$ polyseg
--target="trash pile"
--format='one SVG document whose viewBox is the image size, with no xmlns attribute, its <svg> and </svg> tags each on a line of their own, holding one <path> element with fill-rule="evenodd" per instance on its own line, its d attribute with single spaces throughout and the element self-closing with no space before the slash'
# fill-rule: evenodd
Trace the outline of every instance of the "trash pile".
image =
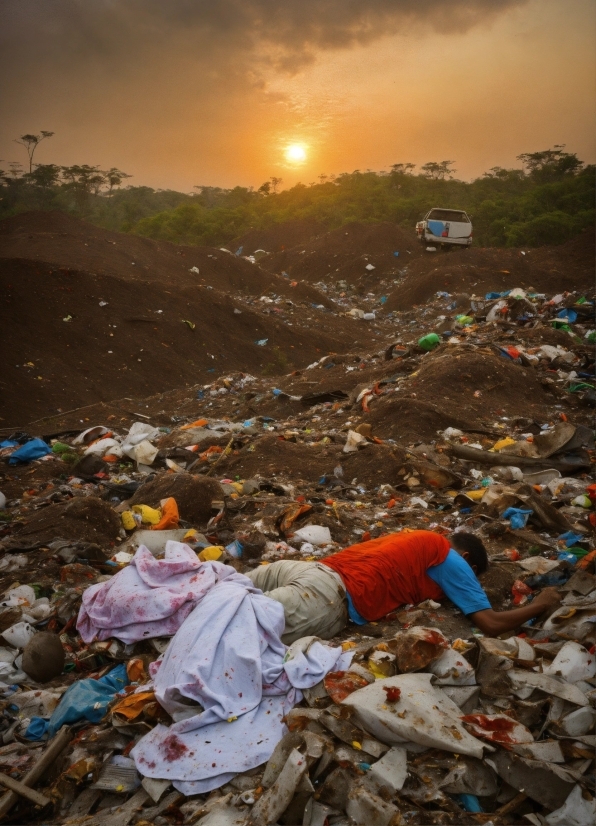
<svg viewBox="0 0 596 826">
<path fill-rule="evenodd" d="M 406 309 L 391 308 L 391 276 L 378 280 L 360 257 L 352 268 L 346 256 L 344 278 L 316 283 L 321 302 L 300 306 L 280 293 L 236 299 L 264 319 L 307 329 L 334 318 L 354 331 L 351 352 L 317 354 L 316 361 L 280 376 L 235 370 L 182 389 L 81 408 L 0 434 L 0 781 L 0 816 L 5 822 L 127 826 L 131 824 L 378 826 L 479 823 L 589 826 L 595 819 L 594 759 L 596 708 L 596 486 L 593 476 L 594 300 L 588 292 L 546 293 L 516 287 L 475 295 L 434 290 L 426 303 Z M 263 595 L 245 574 L 282 559 L 315 563 L 348 546 L 390 534 L 424 529 L 449 537 L 461 530 L 477 534 L 489 551 L 490 566 L 479 579 L 495 611 L 531 604 L 544 588 L 557 587 L 561 605 L 500 638 L 487 637 L 448 600 L 401 606 L 377 622 L 351 623 L 331 641 L 306 637 L 285 645 L 283 606 Z M 412 274 L 405 251 L 392 265 L 405 284 Z"/>
</svg>

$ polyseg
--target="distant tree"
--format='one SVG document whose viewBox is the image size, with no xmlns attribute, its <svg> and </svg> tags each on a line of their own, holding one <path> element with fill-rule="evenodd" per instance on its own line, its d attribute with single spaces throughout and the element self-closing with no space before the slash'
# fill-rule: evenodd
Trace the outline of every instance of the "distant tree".
<svg viewBox="0 0 596 826">
<path fill-rule="evenodd" d="M 321 174 L 318 177 L 320 184 L 324 184 L 328 179 L 328 177 L 325 173 Z"/>
<path fill-rule="evenodd" d="M 29 160 L 29 173 L 31 173 L 33 169 L 33 156 L 38 145 L 45 139 L 52 137 L 55 133 L 50 131 L 42 130 L 40 135 L 32 134 L 21 135 L 19 139 L 15 139 L 15 142 L 25 147 Z"/>
<path fill-rule="evenodd" d="M 113 167 L 111 169 L 104 173 L 105 177 L 105 182 L 109 185 L 108 193 L 108 197 L 111 197 L 114 187 L 119 187 L 124 179 L 132 177 L 132 176 Z"/>
<path fill-rule="evenodd" d="M 554 179 L 566 175 L 575 175 L 583 166 L 583 162 L 577 158 L 575 153 L 564 152 L 565 145 L 555 145 L 552 149 L 531 153 L 524 153 L 516 157 L 525 165 L 529 175 L 540 180 Z"/>
<path fill-rule="evenodd" d="M 277 191 L 277 187 L 281 185 L 284 181 L 280 178 L 276 177 L 271 177 L 270 179 L 271 183 L 271 187 L 274 193 L 278 192 Z"/>
<path fill-rule="evenodd" d="M 397 164 L 393 164 L 391 167 L 392 172 L 396 174 L 406 174 L 411 175 L 414 168 L 415 168 L 416 164 L 410 163 L 399 163 Z"/>
<path fill-rule="evenodd" d="M 431 179 L 440 180 L 451 179 L 456 171 L 457 170 L 451 168 L 455 161 L 445 160 L 441 162 L 429 162 L 421 167 L 424 176 Z"/>
<path fill-rule="evenodd" d="M 58 184 L 61 172 L 61 167 L 54 164 L 37 164 L 32 172 L 28 173 L 24 176 L 27 182 L 36 186 L 48 189 Z"/>
<path fill-rule="evenodd" d="M 267 181 L 261 185 L 258 189 L 257 191 L 261 193 L 266 196 L 270 195 L 272 186 L 270 181 Z"/>
</svg>

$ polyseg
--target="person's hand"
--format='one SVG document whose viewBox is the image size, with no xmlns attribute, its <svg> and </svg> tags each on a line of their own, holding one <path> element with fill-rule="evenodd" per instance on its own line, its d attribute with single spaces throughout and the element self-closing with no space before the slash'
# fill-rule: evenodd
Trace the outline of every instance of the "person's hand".
<svg viewBox="0 0 596 826">
<path fill-rule="evenodd" d="M 540 608 L 542 612 L 550 611 L 551 613 L 560 607 L 561 603 L 561 598 L 558 591 L 555 587 L 547 587 L 538 596 L 534 598 L 533 603 L 535 607 Z"/>
</svg>

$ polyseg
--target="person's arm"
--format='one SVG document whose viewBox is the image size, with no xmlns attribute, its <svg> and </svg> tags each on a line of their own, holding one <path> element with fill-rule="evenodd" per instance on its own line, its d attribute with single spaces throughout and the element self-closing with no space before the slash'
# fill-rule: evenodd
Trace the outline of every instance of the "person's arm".
<svg viewBox="0 0 596 826">
<path fill-rule="evenodd" d="M 469 614 L 470 620 L 487 636 L 495 637 L 515 629 L 530 619 L 537 617 L 546 611 L 556 609 L 561 601 L 556 588 L 546 588 L 530 604 L 502 612 L 497 612 L 491 608 Z"/>
</svg>

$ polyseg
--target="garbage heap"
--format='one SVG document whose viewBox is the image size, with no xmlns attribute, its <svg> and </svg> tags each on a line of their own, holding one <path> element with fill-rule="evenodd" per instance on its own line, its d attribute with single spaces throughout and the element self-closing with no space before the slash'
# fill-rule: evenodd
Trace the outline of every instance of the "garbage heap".
<svg viewBox="0 0 596 826">
<path fill-rule="evenodd" d="M 489 297 L 453 319 L 450 331 L 426 324 L 452 298 L 441 293 L 420 312 L 412 341 L 391 329 L 381 352 L 327 357 L 277 382 L 236 372 L 207 384 L 143 400 L 144 422 L 110 413 L 100 425 L 75 418 L 37 433 L 7 433 L 0 450 L 6 464 L 1 480 L 0 738 L 0 816 L 8 823 L 132 824 L 304 824 L 518 824 L 587 826 L 595 821 L 594 757 L 596 708 L 596 517 L 592 462 L 593 355 L 585 340 L 590 331 L 570 314 L 578 296 L 558 300 L 515 295 Z M 530 621 L 508 639 L 485 638 L 453 605 L 436 603 L 402 606 L 379 622 L 349 626 L 333 641 L 305 638 L 284 646 L 282 607 L 253 588 L 244 573 L 278 559 L 317 561 L 344 547 L 389 533 L 409 530 L 474 531 L 488 547 L 491 565 L 480 579 L 495 609 L 524 604 L 549 585 L 558 587 L 563 603 L 549 616 Z M 565 304 L 567 332 L 543 325 Z"/>
</svg>

